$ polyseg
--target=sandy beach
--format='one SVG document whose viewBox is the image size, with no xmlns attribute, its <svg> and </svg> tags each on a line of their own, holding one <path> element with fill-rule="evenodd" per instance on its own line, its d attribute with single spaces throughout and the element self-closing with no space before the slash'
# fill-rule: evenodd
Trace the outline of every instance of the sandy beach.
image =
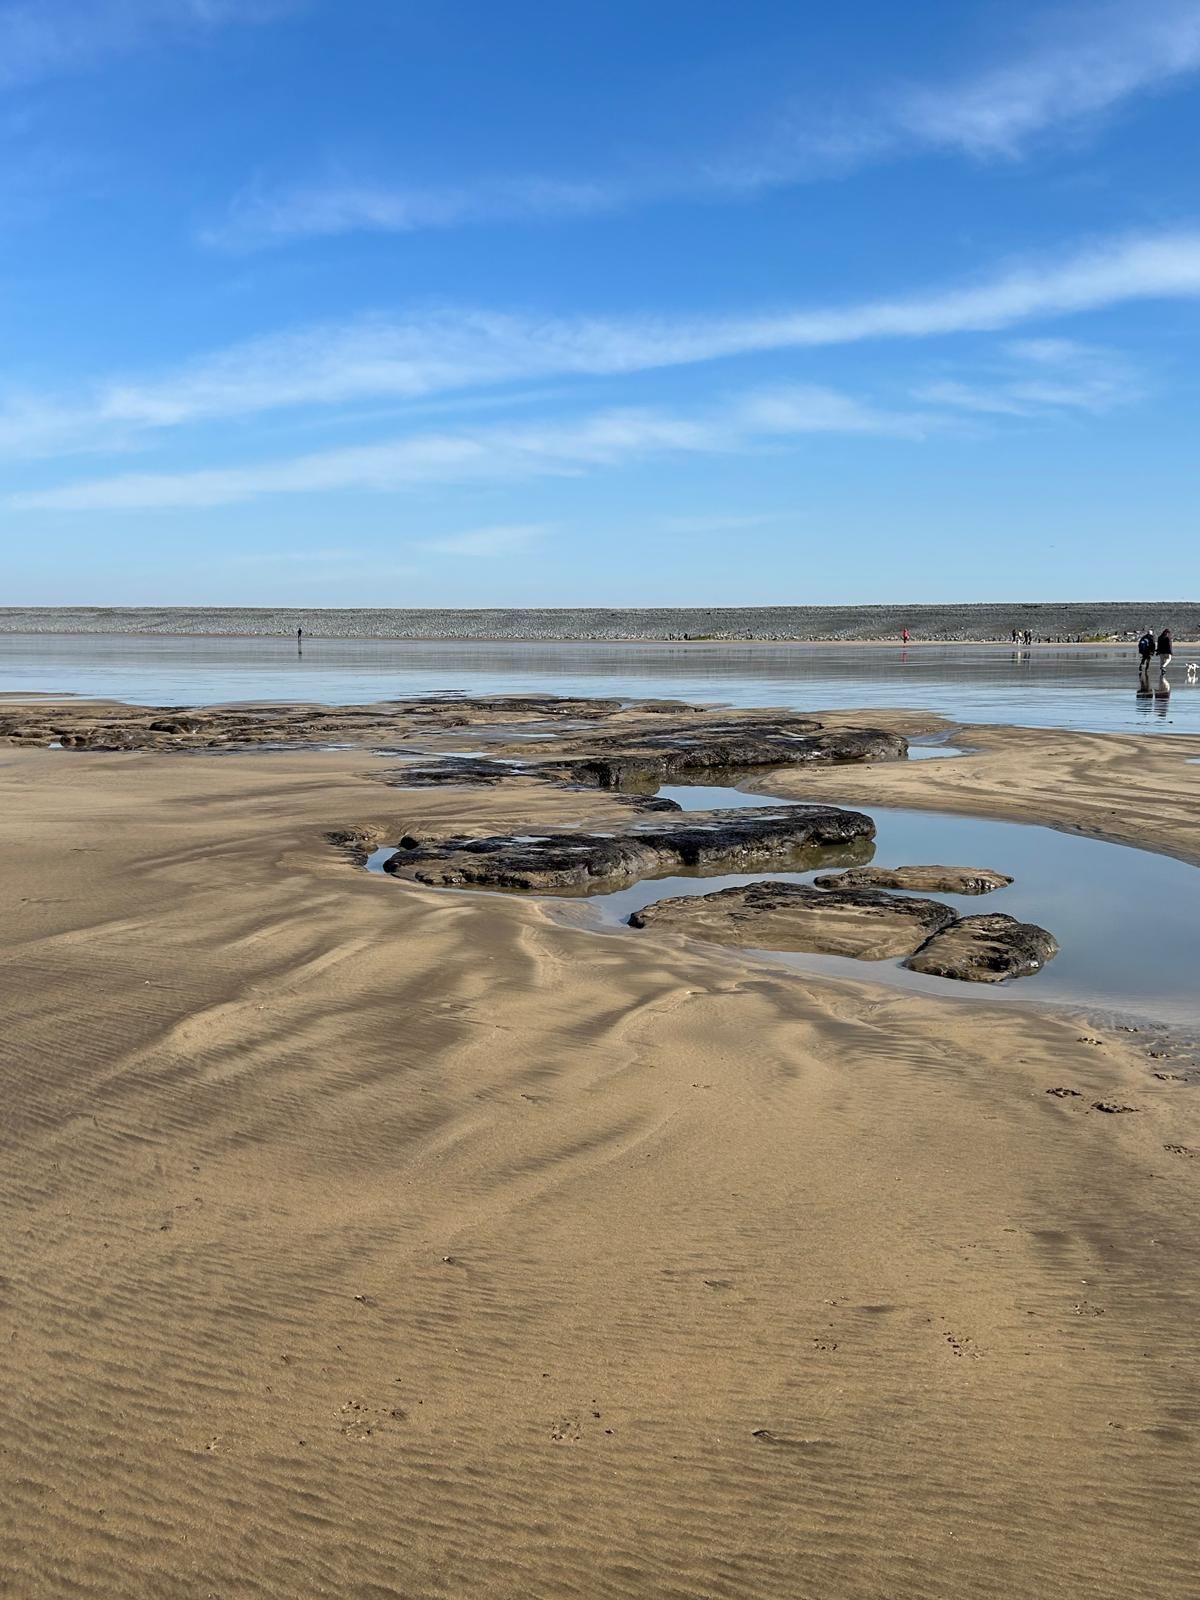
<svg viewBox="0 0 1200 1600">
<path fill-rule="evenodd" d="M 1082 1595 L 1180 1600 L 1195 1593 L 1200 1104 L 1186 1073 L 1149 1053 L 1154 1038 L 975 994 L 950 1000 L 792 972 L 768 955 L 579 928 L 528 896 L 451 893 L 370 876 L 329 834 L 388 841 L 405 831 L 628 825 L 620 799 L 518 780 L 489 788 L 388 789 L 364 750 L 257 754 L 59 751 L 0 746 L 4 1123 L 0 1566 L 13 1596 L 238 1597 L 728 1597 L 761 1599 Z M 972 760 L 778 772 L 760 786 L 780 795 L 1017 817 L 1200 861 L 1196 741 L 992 728 L 959 730 Z M 903 733 L 931 729 L 938 719 L 890 714 L 869 719 Z"/>
</svg>

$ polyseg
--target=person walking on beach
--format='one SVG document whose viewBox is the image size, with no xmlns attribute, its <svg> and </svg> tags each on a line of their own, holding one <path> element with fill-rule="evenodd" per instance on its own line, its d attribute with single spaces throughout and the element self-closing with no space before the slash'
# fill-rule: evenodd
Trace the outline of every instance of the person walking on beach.
<svg viewBox="0 0 1200 1600">
<path fill-rule="evenodd" d="M 1139 684 L 1143 689 L 1148 687 L 1150 667 L 1151 661 L 1155 653 L 1156 643 L 1152 630 L 1147 626 L 1139 637 L 1137 646 L 1139 654 Z"/>
<path fill-rule="evenodd" d="M 909 642 L 909 630 L 906 625 L 902 631 L 902 644 L 906 647 Z"/>
<path fill-rule="evenodd" d="M 1159 691 L 1169 693 L 1169 685 L 1166 679 L 1166 670 L 1172 660 L 1173 652 L 1173 645 L 1171 632 L 1169 628 L 1164 627 L 1158 635 L 1156 650 L 1156 655 L 1158 659 L 1160 676 L 1159 681 Z"/>
</svg>

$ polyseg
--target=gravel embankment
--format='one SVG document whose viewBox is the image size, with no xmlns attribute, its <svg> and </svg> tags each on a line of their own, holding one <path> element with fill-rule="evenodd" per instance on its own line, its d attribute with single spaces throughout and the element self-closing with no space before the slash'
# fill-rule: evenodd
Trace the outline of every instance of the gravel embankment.
<svg viewBox="0 0 1200 1600">
<path fill-rule="evenodd" d="M 137 608 L 0 608 L 0 633 L 133 634 L 140 635 L 265 636 L 294 634 L 298 626 L 314 637 L 487 641 L 664 641 L 685 639 L 866 641 L 897 638 L 906 625 L 914 640 L 977 641 L 1010 639 L 1012 629 L 1031 630 L 1036 639 L 1134 635 L 1145 626 L 1171 626 L 1178 639 L 1200 637 L 1200 602 L 1154 601 L 1131 603 L 1072 603 L 905 606 L 705 608 L 453 609 Z"/>
</svg>

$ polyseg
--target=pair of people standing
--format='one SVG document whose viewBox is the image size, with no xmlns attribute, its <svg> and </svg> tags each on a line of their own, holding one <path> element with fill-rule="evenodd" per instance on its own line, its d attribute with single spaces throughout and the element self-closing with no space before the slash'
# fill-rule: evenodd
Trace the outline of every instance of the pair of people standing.
<svg viewBox="0 0 1200 1600">
<path fill-rule="evenodd" d="M 1170 692 L 1166 679 L 1166 670 L 1172 658 L 1173 652 L 1172 634 L 1169 628 L 1163 628 L 1156 638 L 1152 629 L 1146 628 L 1139 639 L 1138 646 L 1140 661 L 1140 686 L 1145 690 L 1149 690 L 1149 675 L 1152 660 L 1157 659 L 1159 664 L 1159 689 Z"/>
</svg>

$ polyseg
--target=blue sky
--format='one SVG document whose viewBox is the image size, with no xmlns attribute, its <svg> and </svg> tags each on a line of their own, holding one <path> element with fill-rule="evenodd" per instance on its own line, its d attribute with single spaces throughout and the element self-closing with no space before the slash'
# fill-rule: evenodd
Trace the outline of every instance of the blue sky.
<svg viewBox="0 0 1200 1600">
<path fill-rule="evenodd" d="M 0 0 L 0 604 L 722 604 L 1197 596 L 1200 349 L 1200 0 L 1111 5 L 860 4 L 839 8 L 718 0 Z"/>
</svg>

